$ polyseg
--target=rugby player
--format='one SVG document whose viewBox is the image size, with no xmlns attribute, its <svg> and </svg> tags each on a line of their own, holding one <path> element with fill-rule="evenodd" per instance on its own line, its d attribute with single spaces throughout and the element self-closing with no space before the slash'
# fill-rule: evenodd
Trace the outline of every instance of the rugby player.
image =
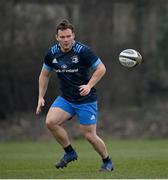
<svg viewBox="0 0 168 180">
<path fill-rule="evenodd" d="M 91 50 L 91 48 L 75 40 L 75 36 L 74 27 L 68 20 L 63 20 L 56 26 L 56 44 L 51 47 L 45 57 L 42 69 L 39 78 L 39 92 L 38 103 L 36 111 L 36 115 L 40 113 L 42 108 L 45 104 L 44 96 L 45 96 L 51 74 L 54 70 L 56 72 L 60 83 L 60 87 L 61 93 L 54 101 L 49 110 L 46 119 L 46 125 L 55 138 L 57 142 L 61 145 L 65 152 L 64 156 L 61 159 L 57 164 L 56 162 L 56 168 L 62 168 L 66 167 L 68 163 L 72 161 L 77 160 L 78 156 L 76 151 L 73 147 L 70 141 L 68 134 L 62 124 L 76 115 L 78 119 L 79 123 L 80 131 L 100 156 L 102 160 L 100 171 L 112 171 L 114 167 L 104 142 L 97 134 L 96 130 L 97 124 L 97 116 L 98 111 L 97 106 L 97 97 L 96 90 L 94 86 L 98 83 L 105 73 L 106 69 L 103 63 L 99 57 Z M 90 70 L 92 70 L 92 74 L 90 76 Z"/>
</svg>

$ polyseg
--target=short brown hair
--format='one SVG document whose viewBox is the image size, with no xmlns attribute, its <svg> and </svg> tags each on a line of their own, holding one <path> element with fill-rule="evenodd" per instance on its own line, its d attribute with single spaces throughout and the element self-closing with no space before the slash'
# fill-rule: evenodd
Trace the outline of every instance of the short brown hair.
<svg viewBox="0 0 168 180">
<path fill-rule="evenodd" d="M 58 30 L 60 30 L 71 29 L 73 33 L 74 31 L 74 27 L 69 21 L 65 19 L 66 20 L 63 20 L 57 25 L 56 30 L 56 34 L 58 34 Z"/>
</svg>

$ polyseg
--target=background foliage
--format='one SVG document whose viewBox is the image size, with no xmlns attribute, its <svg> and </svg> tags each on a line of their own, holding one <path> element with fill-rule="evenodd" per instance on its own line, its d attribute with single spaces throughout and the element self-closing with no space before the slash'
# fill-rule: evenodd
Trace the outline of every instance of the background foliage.
<svg viewBox="0 0 168 180">
<path fill-rule="evenodd" d="M 163 137 L 167 137 L 167 116 L 166 112 L 168 108 L 168 83 L 167 79 L 168 73 L 168 64 L 167 60 L 168 52 L 168 0 L 113 0 L 109 1 L 93 0 L 92 1 L 86 0 L 54 0 L 42 1 L 20 0 L 1 0 L 0 5 L 0 20 L 1 22 L 0 31 L 0 106 L 1 137 L 6 137 L 7 129 L 11 132 L 14 123 L 17 134 L 22 132 L 25 125 L 26 129 L 33 126 L 29 121 L 36 118 L 32 115 L 27 116 L 27 114 L 34 113 L 37 102 L 38 90 L 38 77 L 41 69 L 43 58 L 49 47 L 56 42 L 54 38 L 56 25 L 62 18 L 67 18 L 76 26 L 76 39 L 92 47 L 95 52 L 100 56 L 107 68 L 107 72 L 103 79 L 97 86 L 99 97 L 99 103 L 102 114 L 99 116 L 104 120 L 99 124 L 101 132 L 120 137 L 126 137 L 130 136 L 139 137 L 150 136 Z M 126 69 L 119 64 L 118 55 L 122 50 L 128 48 L 133 48 L 138 50 L 142 55 L 144 60 L 141 66 L 131 69 Z M 45 114 L 53 100 L 59 93 L 59 89 L 55 75 L 53 74 L 46 97 L 47 102 L 44 112 Z M 138 127 L 142 127 L 138 132 Z"/>
</svg>

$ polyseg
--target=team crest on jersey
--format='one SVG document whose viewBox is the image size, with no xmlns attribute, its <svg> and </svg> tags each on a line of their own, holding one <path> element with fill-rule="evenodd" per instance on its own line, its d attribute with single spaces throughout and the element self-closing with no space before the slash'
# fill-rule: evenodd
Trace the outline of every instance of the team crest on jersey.
<svg viewBox="0 0 168 180">
<path fill-rule="evenodd" d="M 72 61 L 72 63 L 78 63 L 79 61 L 79 59 L 77 55 L 71 57 Z"/>
</svg>

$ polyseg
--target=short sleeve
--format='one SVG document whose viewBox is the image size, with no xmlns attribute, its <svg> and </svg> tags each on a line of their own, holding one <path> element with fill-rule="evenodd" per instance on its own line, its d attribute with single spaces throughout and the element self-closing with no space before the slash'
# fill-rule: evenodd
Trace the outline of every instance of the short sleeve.
<svg viewBox="0 0 168 180">
<path fill-rule="evenodd" d="M 44 68 L 50 71 L 53 69 L 52 64 L 52 56 L 51 51 L 47 51 L 49 52 L 45 55 L 44 59 L 43 68 Z"/>
<path fill-rule="evenodd" d="M 83 62 L 86 66 L 88 68 L 96 69 L 99 64 L 102 63 L 101 59 L 96 55 L 95 54 L 89 47 L 84 47 L 81 52 L 81 55 Z"/>
</svg>

